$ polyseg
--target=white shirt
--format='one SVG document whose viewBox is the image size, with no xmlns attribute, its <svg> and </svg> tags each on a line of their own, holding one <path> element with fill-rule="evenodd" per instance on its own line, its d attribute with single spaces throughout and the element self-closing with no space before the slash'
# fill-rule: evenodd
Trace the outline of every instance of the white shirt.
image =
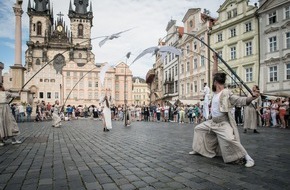
<svg viewBox="0 0 290 190">
<path fill-rule="evenodd" d="M 212 100 L 212 106 L 211 110 L 212 109 L 211 111 L 212 117 L 217 117 L 225 115 L 225 113 L 220 112 L 219 108 L 220 106 L 219 100 L 221 93 L 220 91 L 218 94 L 214 93 Z"/>
</svg>

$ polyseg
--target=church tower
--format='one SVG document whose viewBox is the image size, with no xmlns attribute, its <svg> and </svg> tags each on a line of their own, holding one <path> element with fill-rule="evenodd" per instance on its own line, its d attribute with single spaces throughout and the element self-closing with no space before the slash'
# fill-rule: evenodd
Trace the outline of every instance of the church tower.
<svg viewBox="0 0 290 190">
<path fill-rule="evenodd" d="M 71 0 L 70 2 L 68 16 L 70 18 L 71 28 L 71 41 L 75 48 L 74 49 L 74 61 L 76 61 L 80 66 L 85 64 L 87 62 L 91 61 L 91 53 L 90 53 L 92 49 L 91 40 L 91 31 L 93 19 L 92 4 L 91 2 L 89 11 L 87 10 L 89 5 L 89 4 L 88 0 L 74 0 L 75 10 L 73 10 L 72 4 Z M 82 50 L 86 50 L 87 52 L 84 56 L 80 51 Z M 81 58 L 86 58 L 86 60 L 85 60 Z"/>
</svg>

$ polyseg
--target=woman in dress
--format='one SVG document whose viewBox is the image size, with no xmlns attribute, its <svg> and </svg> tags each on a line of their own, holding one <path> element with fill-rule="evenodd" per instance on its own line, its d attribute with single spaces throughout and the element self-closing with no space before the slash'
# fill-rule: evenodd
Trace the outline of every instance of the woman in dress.
<svg viewBox="0 0 290 190">
<path fill-rule="evenodd" d="M 112 129 L 111 112 L 110 106 L 111 100 L 111 95 L 107 92 L 110 90 L 106 89 L 105 95 L 102 101 L 102 102 L 104 105 L 102 116 L 103 124 L 103 130 L 104 132 L 108 132 L 110 128 L 111 129 Z"/>
<path fill-rule="evenodd" d="M 59 128 L 61 125 L 61 117 L 59 116 L 61 109 L 61 105 L 60 107 L 59 102 L 60 101 L 56 100 L 54 106 L 53 104 L 52 112 L 53 110 L 52 119 L 53 119 L 53 123 L 52 127 Z"/>
<path fill-rule="evenodd" d="M 8 105 L 9 101 L 10 98 L 19 96 L 19 94 L 13 94 L 5 91 L 4 87 L 1 84 L 0 87 L 0 147 L 5 145 L 4 141 L 2 140 L 8 140 L 6 139 L 11 138 L 12 140 L 12 144 L 19 144 L 22 142 L 21 141 L 15 139 L 15 137 L 20 134 L 18 126 L 14 117 L 12 114 L 12 112 L 10 106 Z"/>
</svg>

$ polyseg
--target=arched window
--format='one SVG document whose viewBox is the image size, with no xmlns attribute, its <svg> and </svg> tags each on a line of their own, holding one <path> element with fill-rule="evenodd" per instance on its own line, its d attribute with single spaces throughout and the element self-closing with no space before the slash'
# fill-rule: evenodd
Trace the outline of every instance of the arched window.
<svg viewBox="0 0 290 190">
<path fill-rule="evenodd" d="M 38 57 L 36 60 L 36 65 L 40 65 L 41 63 L 40 64 L 40 59 Z"/>
<path fill-rule="evenodd" d="M 42 23 L 41 22 L 37 22 L 37 35 L 41 35 L 42 33 Z"/>
<path fill-rule="evenodd" d="M 83 26 L 84 25 L 80 24 L 78 26 L 78 35 L 79 37 L 83 37 Z"/>
</svg>

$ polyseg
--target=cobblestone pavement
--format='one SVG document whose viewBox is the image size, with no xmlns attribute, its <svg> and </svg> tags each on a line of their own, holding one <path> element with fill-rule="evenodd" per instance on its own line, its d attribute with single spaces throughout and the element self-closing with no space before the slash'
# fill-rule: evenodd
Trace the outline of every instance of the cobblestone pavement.
<svg viewBox="0 0 290 190">
<path fill-rule="evenodd" d="M 114 127 L 111 131 L 106 133 L 102 131 L 101 121 L 87 119 L 64 122 L 62 128 L 52 128 L 50 122 L 32 123 L 23 123 L 19 124 L 22 133 L 19 138 L 23 143 L 19 145 L 8 144 L 0 149 L 0 189 L 10 190 L 25 189 L 29 190 L 38 189 L 42 190 L 49 189 L 61 190 L 108 189 L 206 189 L 290 189 L 290 130 L 271 128 L 259 128 L 260 134 L 255 134 L 250 131 L 246 134 L 242 133 L 242 128 L 240 128 L 242 143 L 248 152 L 256 162 L 256 166 L 249 168 L 239 165 L 225 164 L 220 156 L 212 159 L 196 155 L 187 155 L 191 150 L 193 131 L 193 126 L 189 124 L 136 122 L 130 127 L 124 128 L 121 122 L 113 122 Z"/>
</svg>

